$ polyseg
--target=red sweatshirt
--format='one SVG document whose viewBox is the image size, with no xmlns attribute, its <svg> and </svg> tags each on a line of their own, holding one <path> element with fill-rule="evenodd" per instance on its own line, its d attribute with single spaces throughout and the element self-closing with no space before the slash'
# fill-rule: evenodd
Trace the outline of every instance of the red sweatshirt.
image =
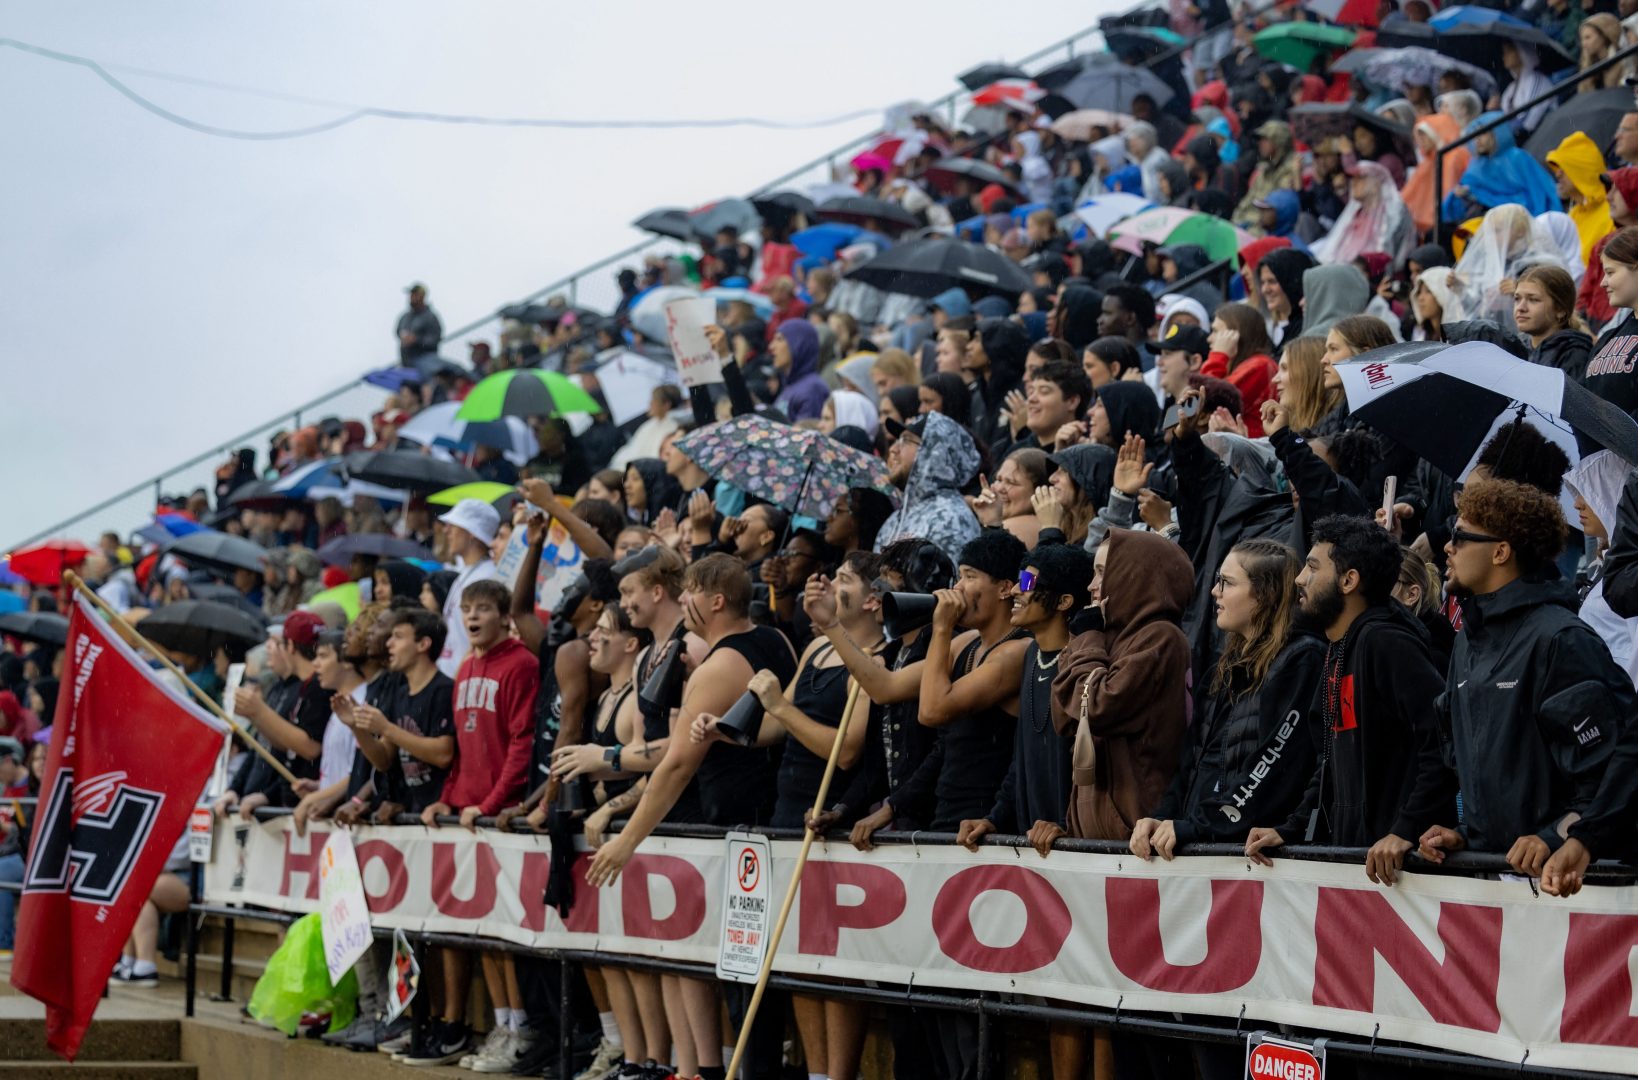
<svg viewBox="0 0 1638 1080">
<path fill-rule="evenodd" d="M 1226 380 L 1240 390 L 1242 397 L 1242 419 L 1246 425 L 1249 437 L 1258 439 L 1264 435 L 1261 418 L 1261 406 L 1264 401 L 1276 396 L 1273 387 L 1273 380 L 1278 371 L 1277 364 L 1269 357 L 1259 354 L 1247 358 L 1231 372 L 1227 369 L 1231 358 L 1225 353 L 1212 351 L 1201 369 L 1201 374 Z"/>
<path fill-rule="evenodd" d="M 539 661 L 519 640 L 509 638 L 482 655 L 469 654 L 460 665 L 455 679 L 454 714 L 457 753 L 444 785 L 442 801 L 457 810 L 477 804 L 484 816 L 491 816 L 523 799 L 533 740 L 536 697 L 539 686 Z"/>
</svg>

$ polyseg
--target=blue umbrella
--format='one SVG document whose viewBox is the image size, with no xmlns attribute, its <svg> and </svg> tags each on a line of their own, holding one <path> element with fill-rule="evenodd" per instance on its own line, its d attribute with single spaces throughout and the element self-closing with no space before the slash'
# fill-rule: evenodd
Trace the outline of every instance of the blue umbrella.
<svg viewBox="0 0 1638 1080">
<path fill-rule="evenodd" d="M 1487 27 L 1498 22 L 1521 27 L 1532 26 L 1529 22 L 1504 12 L 1473 5 L 1459 5 L 1442 10 L 1429 20 L 1429 25 L 1441 33 L 1465 26 Z"/>
<path fill-rule="evenodd" d="M 136 531 L 136 535 L 149 542 L 163 546 L 175 539 L 195 533 L 211 531 L 207 527 L 177 513 L 161 512 L 155 515 L 154 520 Z"/>
<path fill-rule="evenodd" d="M 366 374 L 361 381 L 367 384 L 379 387 L 396 393 L 406 384 L 420 385 L 426 380 L 418 369 L 407 367 L 389 367 Z"/>
<path fill-rule="evenodd" d="M 819 256 L 828 260 L 834 258 L 837 250 L 854 242 L 866 231 L 862 226 L 841 222 L 825 222 L 791 234 L 790 241 L 802 254 Z"/>
<path fill-rule="evenodd" d="M 773 315 L 775 308 L 773 301 L 766 296 L 742 287 L 718 287 L 705 290 L 704 295 L 713 299 L 720 305 L 738 301 L 749 304 L 755 310 L 757 317 L 765 320 Z"/>
<path fill-rule="evenodd" d="M 287 498 L 294 499 L 304 498 L 312 487 L 321 486 L 340 487 L 346 482 L 338 470 L 340 458 L 314 462 L 297 468 L 279 479 L 271 485 L 271 491 Z"/>
<path fill-rule="evenodd" d="M 7 591 L 0 591 L 0 614 L 6 614 L 24 611 L 28 602 L 19 594 Z"/>
</svg>

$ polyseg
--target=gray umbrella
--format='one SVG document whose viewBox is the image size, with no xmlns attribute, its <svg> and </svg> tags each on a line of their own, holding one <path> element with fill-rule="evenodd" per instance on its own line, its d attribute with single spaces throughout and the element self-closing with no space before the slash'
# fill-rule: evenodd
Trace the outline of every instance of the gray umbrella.
<svg viewBox="0 0 1638 1080">
<path fill-rule="evenodd" d="M 1111 53 L 1087 54 L 1054 66 L 1036 77 L 1037 84 L 1069 101 L 1076 108 L 1101 108 L 1130 114 L 1133 99 L 1141 94 L 1148 94 L 1158 106 L 1165 106 L 1175 95 L 1173 89 L 1151 70 L 1124 65 Z"/>
<path fill-rule="evenodd" d="M 261 571 L 267 557 L 266 549 L 250 540 L 218 531 L 200 531 L 175 539 L 165 549 L 166 553 L 179 557 L 190 565 L 231 575 L 236 570 Z"/>
<path fill-rule="evenodd" d="M 343 468 L 349 478 L 396 489 L 428 493 L 482 479 L 473 470 L 457 463 L 412 450 L 392 450 L 388 451 L 360 451 L 347 455 L 343 460 Z"/>
<path fill-rule="evenodd" d="M 0 634 L 9 635 L 27 641 L 59 647 L 66 645 L 69 621 L 66 616 L 48 612 L 12 612 L 0 616 Z"/>
<path fill-rule="evenodd" d="M 260 643 L 266 635 L 266 623 L 245 611 L 230 605 L 210 600 L 186 600 L 166 605 L 144 618 L 140 624 L 140 633 L 156 644 L 198 657 L 210 657 L 218 646 L 233 643 L 249 646 Z"/>
<path fill-rule="evenodd" d="M 1607 150 L 1623 115 L 1635 108 L 1632 88 L 1615 87 L 1574 95 L 1564 104 L 1548 112 L 1523 147 L 1540 162 L 1569 135 L 1577 131 L 1584 132 L 1603 151 Z"/>
<path fill-rule="evenodd" d="M 422 559 L 430 560 L 435 558 L 432 552 L 415 542 L 383 533 L 356 533 L 337 537 L 323 544 L 317 551 L 318 556 L 327 564 L 333 566 L 347 566 L 354 555 L 384 558 Z"/>
</svg>

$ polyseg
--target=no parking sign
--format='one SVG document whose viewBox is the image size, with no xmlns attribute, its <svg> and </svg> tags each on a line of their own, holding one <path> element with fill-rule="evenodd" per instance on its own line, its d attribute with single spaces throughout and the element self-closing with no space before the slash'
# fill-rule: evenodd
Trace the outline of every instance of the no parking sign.
<svg viewBox="0 0 1638 1080">
<path fill-rule="evenodd" d="M 731 833 L 726 837 L 727 853 L 722 924 L 717 972 L 720 979 L 754 984 L 761 969 L 771 928 L 770 894 L 769 883 L 771 871 L 768 839 L 761 834 Z"/>
</svg>

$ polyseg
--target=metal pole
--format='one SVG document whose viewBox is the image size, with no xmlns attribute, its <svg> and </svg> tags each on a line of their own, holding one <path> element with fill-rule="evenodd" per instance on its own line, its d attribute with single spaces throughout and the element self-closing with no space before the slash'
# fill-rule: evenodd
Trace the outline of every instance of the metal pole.
<svg viewBox="0 0 1638 1080">
<path fill-rule="evenodd" d="M 195 1014 L 195 1001 L 197 974 L 198 920 L 203 917 L 188 911 L 185 920 L 185 1017 L 192 1018 Z"/>
<path fill-rule="evenodd" d="M 991 1073 L 991 1019 L 989 1011 L 981 1006 L 978 1015 L 978 1049 L 977 1080 L 988 1080 Z"/>
<path fill-rule="evenodd" d="M 221 959 L 220 984 L 218 1000 L 228 1002 L 233 1001 L 232 990 L 233 964 L 236 930 L 236 920 L 228 917 L 225 921 Z"/>
<path fill-rule="evenodd" d="M 573 1075 L 572 1064 L 572 1050 L 574 1019 L 574 1011 L 571 1000 L 572 988 L 571 967 L 569 962 L 559 953 L 558 960 L 560 986 L 559 1019 L 559 1077 L 568 1078 Z"/>
</svg>

